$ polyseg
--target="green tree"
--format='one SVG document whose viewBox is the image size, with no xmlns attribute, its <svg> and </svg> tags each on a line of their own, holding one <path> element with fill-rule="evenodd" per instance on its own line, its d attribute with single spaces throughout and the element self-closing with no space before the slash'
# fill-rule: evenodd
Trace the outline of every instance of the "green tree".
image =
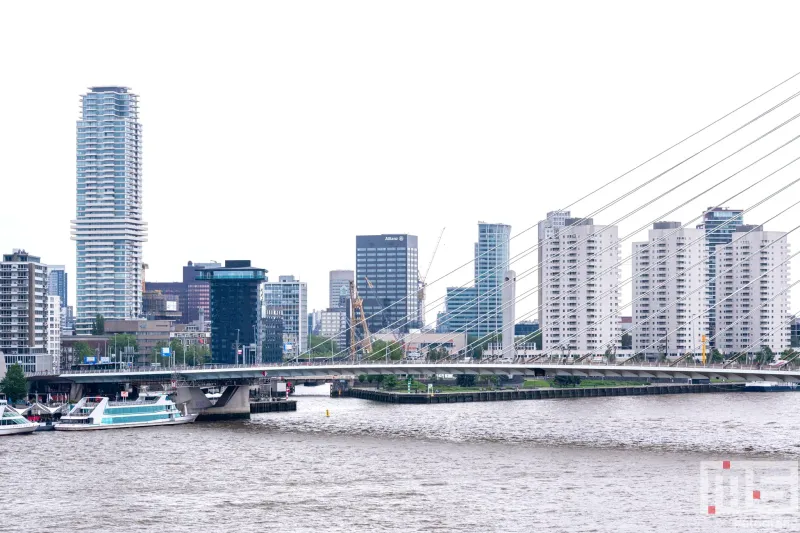
<svg viewBox="0 0 800 533">
<path fill-rule="evenodd" d="M 358 377 L 358 379 L 359 383 L 363 383 L 367 380 L 367 376 L 364 374 L 360 374 Z"/>
<path fill-rule="evenodd" d="M 182 342 L 178 339 L 172 339 L 169 344 L 170 349 L 175 358 L 176 363 L 182 364 L 185 356 L 184 351 L 184 346 Z"/>
<path fill-rule="evenodd" d="M 380 386 L 384 381 L 386 376 L 382 375 L 378 375 L 374 376 L 374 381 L 377 385 L 378 388 L 380 388 Z"/>
<path fill-rule="evenodd" d="M 105 321 L 103 315 L 97 314 L 93 322 L 91 333 L 93 335 L 103 335 L 105 332 Z"/>
<path fill-rule="evenodd" d="M 312 355 L 317 356 L 329 356 L 332 354 L 336 354 L 339 350 L 337 344 L 333 339 L 323 336 L 313 335 L 309 335 L 308 340 L 308 349 L 310 350 L 309 357 Z"/>
<path fill-rule="evenodd" d="M 449 354 L 446 349 L 442 347 L 443 348 L 431 348 L 427 353 L 427 359 L 432 362 L 438 361 L 447 358 Z"/>
<path fill-rule="evenodd" d="M 604 357 L 605 357 L 608 364 L 614 364 L 614 363 L 616 359 L 616 354 L 613 346 L 612 345 L 608 345 L 604 353 Z"/>
<path fill-rule="evenodd" d="M 621 349 L 625 350 L 629 350 L 632 349 L 632 337 L 630 333 L 626 333 L 622 335 L 621 340 Z"/>
<path fill-rule="evenodd" d="M 395 341 L 388 343 L 382 340 L 376 340 L 373 344 L 373 348 L 368 358 L 370 360 L 377 361 L 386 359 L 387 349 L 391 360 L 399 360 L 403 358 L 403 349 L 401 344 Z"/>
<path fill-rule="evenodd" d="M 463 387 L 474 387 L 476 380 L 476 376 L 473 374 L 460 374 L 456 376 L 456 382 L 458 386 Z"/>
<path fill-rule="evenodd" d="M 188 345 L 186 348 L 186 364 L 190 366 L 200 366 L 210 361 L 210 348 L 206 345 Z"/>
<path fill-rule="evenodd" d="M 384 387 L 388 390 L 395 389 L 393 388 L 397 387 L 398 381 L 395 375 L 386 375 L 383 381 Z"/>
<path fill-rule="evenodd" d="M 542 350 L 542 334 L 541 330 L 538 330 L 525 336 L 519 344 L 533 344 L 538 350 Z"/>
<path fill-rule="evenodd" d="M 769 346 L 764 345 L 761 348 L 760 352 L 757 353 L 754 358 L 754 363 L 760 366 L 761 365 L 769 364 L 773 363 L 775 358 L 775 354 Z"/>
<path fill-rule="evenodd" d="M 123 360 L 132 359 L 129 355 L 129 351 L 135 354 L 138 350 L 138 342 L 135 335 L 131 334 L 114 334 L 109 341 L 109 348 L 115 351 L 115 354 L 118 355 L 118 360 Z"/>
<path fill-rule="evenodd" d="M 578 386 L 581 382 L 581 377 L 577 376 L 556 375 L 553 381 L 554 385 L 561 387 L 572 386 Z"/>
<path fill-rule="evenodd" d="M 7 373 L 0 383 L 0 390 L 5 394 L 9 401 L 18 401 L 22 400 L 26 397 L 28 385 L 24 375 L 23 367 L 17 363 L 7 367 Z"/>
<path fill-rule="evenodd" d="M 724 356 L 717 348 L 713 348 L 711 351 L 710 356 L 710 363 L 714 364 L 715 363 L 720 363 L 724 362 Z"/>
</svg>

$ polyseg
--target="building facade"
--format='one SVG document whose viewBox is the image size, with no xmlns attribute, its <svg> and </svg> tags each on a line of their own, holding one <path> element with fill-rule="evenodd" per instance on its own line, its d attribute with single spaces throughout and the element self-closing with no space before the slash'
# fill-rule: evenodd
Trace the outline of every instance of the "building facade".
<svg viewBox="0 0 800 533">
<path fill-rule="evenodd" d="M 564 210 L 555 210 L 547 213 L 546 218 L 538 223 L 538 244 L 537 248 L 538 264 L 541 267 L 544 263 L 544 256 L 546 245 L 546 241 L 552 238 L 557 230 L 564 227 L 566 219 L 571 218 L 570 211 Z M 542 304 L 541 290 L 544 282 L 544 271 L 539 267 L 537 274 L 538 278 L 539 296 L 539 304 L 538 318 L 539 324 L 542 324 L 544 319 L 544 308 Z"/>
<path fill-rule="evenodd" d="M 439 318 L 439 327 L 445 332 L 463 332 L 473 335 L 477 335 L 478 313 L 477 308 L 478 291 L 477 287 L 449 287 L 446 289 L 445 306 L 444 313 Z"/>
<path fill-rule="evenodd" d="M 49 280 L 47 266 L 41 263 L 41 258 L 29 254 L 24 250 L 15 250 L 10 254 L 4 254 L 0 263 L 0 352 L 4 352 L 6 365 L 20 364 L 25 372 L 35 372 L 52 371 L 53 365 L 48 350 L 48 316 L 49 312 L 48 291 Z"/>
<path fill-rule="evenodd" d="M 791 345 L 790 283 L 789 246 L 786 232 L 765 231 L 759 226 L 745 226 L 736 227 L 731 243 L 717 247 L 717 272 L 716 295 L 717 315 L 716 348 L 726 355 L 761 352 L 762 346 L 767 346 L 777 354 Z"/>
<path fill-rule="evenodd" d="M 76 328 L 79 333 L 89 334 L 96 314 L 111 319 L 133 319 L 141 316 L 142 270 L 142 244 L 146 241 L 147 226 L 142 217 L 142 130 L 138 118 L 138 97 L 125 86 L 93 87 L 81 99 L 81 116 L 77 123 L 77 204 L 76 219 L 72 221 L 72 239 L 76 241 L 77 263 L 76 271 L 77 291 L 77 307 Z"/>
<path fill-rule="evenodd" d="M 405 234 L 383 234 L 383 235 L 356 236 L 356 288 L 363 301 L 369 332 L 392 331 L 406 332 L 411 328 L 419 327 L 418 320 L 418 240 L 416 236 Z"/>
<path fill-rule="evenodd" d="M 510 258 L 510 238 L 511 226 L 503 224 L 492 224 L 479 222 L 479 239 L 475 246 L 475 286 L 477 290 L 477 296 L 476 307 L 478 319 L 475 333 L 480 336 L 500 332 L 503 328 L 503 318 L 502 291 L 505 273 L 509 270 Z"/>
<path fill-rule="evenodd" d="M 277 282 L 264 282 L 263 287 L 263 301 L 267 313 L 275 313 L 280 315 L 282 319 L 283 355 L 290 357 L 296 357 L 307 351 L 308 345 L 308 339 L 307 284 L 298 280 L 293 276 L 280 276 Z"/>
<path fill-rule="evenodd" d="M 209 283 L 210 295 L 211 341 L 211 352 L 212 362 L 218 364 L 232 364 L 241 363 L 244 352 L 242 346 L 253 344 L 257 345 L 255 359 L 260 360 L 258 332 L 261 321 L 261 286 L 266 278 L 266 269 L 252 267 L 249 260 L 227 260 L 224 267 L 206 268 L 197 271 L 198 279 Z"/>
<path fill-rule="evenodd" d="M 553 236 L 543 241 L 543 261 L 539 266 L 543 280 L 540 290 L 542 312 L 540 322 L 544 350 L 563 353 L 603 353 L 610 344 L 619 348 L 620 336 L 619 302 L 620 298 L 620 272 L 618 264 L 621 254 L 617 226 L 595 225 L 592 219 L 569 218 L 564 221 L 564 226 L 553 231 Z"/>
<path fill-rule="evenodd" d="M 182 323 L 182 314 L 180 310 L 180 301 L 178 296 L 174 294 L 164 294 L 159 290 L 145 290 L 143 293 L 143 316 L 149 320 L 172 320 L 178 323 Z"/>
<path fill-rule="evenodd" d="M 47 352 L 51 357 L 52 370 L 56 373 L 60 371 L 61 337 L 61 320 L 62 308 L 60 304 L 60 297 L 56 295 L 49 295 L 48 300 L 47 327 L 48 325 Z"/>
<path fill-rule="evenodd" d="M 49 265 L 48 268 L 49 276 L 48 293 L 59 297 L 60 301 L 60 305 L 63 309 L 68 306 L 68 276 L 63 265 Z"/>
<path fill-rule="evenodd" d="M 182 282 L 146 282 L 146 291 L 159 291 L 165 296 L 178 302 L 180 315 L 178 322 L 184 324 L 191 324 L 199 321 L 201 315 L 206 318 L 210 316 L 210 290 L 208 281 L 198 279 L 198 272 L 208 268 L 218 268 L 223 266 L 216 262 L 196 263 L 189 261 L 182 269 Z"/>
<path fill-rule="evenodd" d="M 110 338 L 108 349 L 110 360 L 117 360 L 124 361 L 130 359 L 131 351 L 126 347 L 114 345 L 113 336 L 117 334 L 128 334 L 136 337 L 138 348 L 135 352 L 135 359 L 130 363 L 161 363 L 161 353 L 159 348 L 168 346 L 171 339 L 171 335 L 174 330 L 174 322 L 169 320 L 155 320 L 137 319 L 135 320 L 109 320 L 105 322 L 105 332 Z"/>
<path fill-rule="evenodd" d="M 283 361 L 283 349 L 284 345 L 283 338 L 283 320 L 282 315 L 279 311 L 272 309 L 268 309 L 262 306 L 261 331 L 261 359 L 263 363 L 279 363 Z"/>
<path fill-rule="evenodd" d="M 464 332 L 470 335 L 480 336 L 501 332 L 503 328 L 503 316 L 502 293 L 505 274 L 510 263 L 510 226 L 503 224 L 491 224 L 479 222 L 479 240 L 474 244 L 474 287 L 448 287 L 446 291 L 444 315 L 438 321 L 438 327 L 450 332 Z"/>
<path fill-rule="evenodd" d="M 657 222 L 648 233 L 648 242 L 633 242 L 633 311 L 631 329 L 634 352 L 650 358 L 656 358 L 663 354 L 667 356 L 680 356 L 688 353 L 701 354 L 703 337 L 708 337 L 707 288 L 708 279 L 707 274 L 708 250 L 702 229 L 682 228 L 680 222 Z"/>
<path fill-rule="evenodd" d="M 320 335 L 328 339 L 332 339 L 336 344 L 336 351 L 344 350 L 347 346 L 347 312 L 343 309 L 328 309 L 321 312 L 321 322 Z"/>
<path fill-rule="evenodd" d="M 732 242 L 732 235 L 736 228 L 744 224 L 742 210 L 719 207 L 709 207 L 703 215 L 703 223 L 696 227 L 705 232 L 708 261 L 708 267 L 707 304 L 709 308 L 708 316 L 709 330 L 712 338 L 716 330 L 716 284 L 717 256 L 716 251 L 718 246 L 723 246 Z M 716 340 L 711 340 L 713 346 Z"/>
<path fill-rule="evenodd" d="M 347 305 L 346 301 L 349 296 L 349 287 L 351 282 L 354 282 L 355 273 L 351 270 L 334 270 L 329 272 L 329 309 L 345 309 Z M 346 294 L 344 301 L 341 297 Z"/>
</svg>

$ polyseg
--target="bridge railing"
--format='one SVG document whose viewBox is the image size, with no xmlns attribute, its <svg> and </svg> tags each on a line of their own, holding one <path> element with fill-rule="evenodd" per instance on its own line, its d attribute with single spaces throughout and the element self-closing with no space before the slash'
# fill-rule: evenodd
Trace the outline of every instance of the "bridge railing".
<svg viewBox="0 0 800 533">
<path fill-rule="evenodd" d="M 621 366 L 599 361 L 585 361 L 576 365 L 569 361 L 557 360 L 531 361 L 521 357 L 513 361 L 481 360 L 469 361 L 427 361 L 416 359 L 410 359 L 391 361 L 342 361 L 334 363 L 315 361 L 285 361 L 281 363 L 239 364 L 232 365 L 214 364 L 199 366 L 180 365 L 168 367 L 131 367 L 120 369 L 84 369 L 56 374 L 52 372 L 41 372 L 27 373 L 26 377 L 49 377 L 61 375 L 124 374 L 166 374 L 222 370 L 229 371 L 238 369 L 243 370 L 263 369 L 267 367 L 293 367 L 304 366 L 322 368 L 333 368 L 352 364 L 381 366 L 390 365 L 416 365 L 435 366 L 444 368 L 467 365 L 493 368 L 516 365 L 539 367 L 562 367 L 570 366 L 609 367 L 621 372 L 634 367 L 660 369 L 674 372 L 681 369 L 703 371 L 716 370 L 767 370 L 775 372 L 787 372 L 794 371 L 786 365 L 779 367 L 752 365 L 736 363 L 725 366 L 721 363 L 706 364 L 690 361 L 674 366 L 667 366 L 667 363 L 650 361 L 638 362 L 631 366 Z"/>
</svg>

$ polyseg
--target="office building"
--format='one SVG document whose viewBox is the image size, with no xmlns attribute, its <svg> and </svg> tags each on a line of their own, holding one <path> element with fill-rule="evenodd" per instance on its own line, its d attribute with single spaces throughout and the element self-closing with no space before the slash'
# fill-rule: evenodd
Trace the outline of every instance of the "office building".
<svg viewBox="0 0 800 533">
<path fill-rule="evenodd" d="M 478 318 L 476 334 L 480 336 L 495 333 L 501 332 L 503 327 L 502 290 L 505 273 L 509 270 L 510 258 L 510 236 L 511 226 L 503 224 L 492 224 L 479 222 L 479 239 L 475 246 L 475 283 L 478 298 L 476 303 Z"/>
<path fill-rule="evenodd" d="M 49 265 L 48 268 L 49 275 L 48 294 L 58 296 L 60 300 L 61 307 L 64 308 L 68 306 L 68 276 L 63 265 Z"/>
<path fill-rule="evenodd" d="M 411 328 L 418 327 L 418 301 L 417 297 L 418 277 L 418 240 L 416 236 L 404 234 L 356 236 L 356 285 L 359 296 L 363 299 L 365 315 L 370 332 L 389 331 L 407 332 Z"/>
<path fill-rule="evenodd" d="M 657 222 L 649 232 L 647 242 L 633 242 L 633 312 L 631 329 L 634 353 L 643 354 L 649 358 L 657 358 L 662 355 L 671 356 L 680 356 L 687 353 L 698 354 L 702 353 L 702 337 L 708 335 L 707 301 L 706 291 L 708 251 L 702 229 L 682 228 L 680 222 Z"/>
<path fill-rule="evenodd" d="M 732 239 L 732 235 L 736 228 L 744 224 L 742 210 L 719 207 L 709 207 L 703 215 L 703 223 L 696 227 L 705 232 L 708 260 L 708 284 L 706 289 L 707 299 L 707 304 L 709 308 L 708 317 L 708 327 L 712 337 L 716 330 L 716 284 L 717 256 L 716 251 L 718 246 L 730 243 Z M 715 340 L 711 340 L 713 346 L 715 346 Z"/>
<path fill-rule="evenodd" d="M 760 226 L 743 225 L 735 229 L 731 243 L 718 245 L 717 250 L 717 271 L 716 296 L 717 314 L 716 347 L 725 355 L 760 352 L 762 346 L 768 346 L 776 354 L 791 346 L 790 329 L 791 315 L 790 306 L 790 267 L 787 261 L 790 255 L 786 232 L 766 231 Z"/>
<path fill-rule="evenodd" d="M 75 334 L 75 320 L 73 306 L 61 307 L 61 336 L 70 336 Z"/>
<path fill-rule="evenodd" d="M 621 254 L 617 226 L 595 225 L 592 219 L 569 218 L 564 221 L 564 227 L 556 228 L 551 237 L 542 242 L 543 249 L 542 262 L 539 266 L 543 280 L 539 290 L 543 309 L 540 321 L 544 349 L 560 353 L 603 353 L 608 346 L 620 346 L 619 288 L 620 272 L 618 264 Z"/>
<path fill-rule="evenodd" d="M 149 320 L 171 320 L 182 324 L 182 314 L 180 310 L 180 301 L 178 296 L 174 294 L 164 294 L 159 290 L 145 290 L 143 293 L 143 316 Z"/>
<path fill-rule="evenodd" d="M 49 281 L 47 267 L 39 257 L 28 254 L 25 250 L 13 250 L 12 254 L 4 254 L 0 263 L 0 352 L 4 352 L 6 365 L 20 364 L 25 372 L 52 371 L 53 365 L 48 350 L 48 317 L 49 313 L 48 290 Z"/>
<path fill-rule="evenodd" d="M 503 224 L 492 224 L 479 222 L 478 242 L 474 244 L 474 287 L 449 287 L 446 291 L 444 323 L 439 325 L 449 332 L 465 332 L 471 335 L 484 335 L 501 332 L 503 328 L 502 288 L 504 277 L 510 263 L 510 226 Z"/>
<path fill-rule="evenodd" d="M 261 334 L 261 362 L 266 363 L 280 363 L 283 359 L 283 322 L 282 313 L 275 309 L 268 309 L 262 305 Z"/>
<path fill-rule="evenodd" d="M 167 298 L 178 302 L 180 316 L 176 320 L 183 324 L 191 324 L 199 321 L 201 314 L 205 317 L 210 317 L 210 294 L 209 283 L 204 280 L 198 279 L 198 272 L 207 268 L 218 268 L 223 266 L 216 262 L 196 263 L 189 261 L 182 269 L 182 282 L 163 282 L 149 281 L 145 283 L 145 291 L 159 291 Z"/>
<path fill-rule="evenodd" d="M 77 206 L 76 219 L 72 221 L 72 239 L 76 241 L 77 261 L 77 310 L 76 327 L 79 333 L 89 334 L 97 314 L 109 319 L 133 319 L 141 316 L 142 270 L 142 243 L 146 241 L 147 226 L 142 217 L 142 132 L 138 117 L 138 97 L 126 87 L 105 86 L 92 88 L 81 99 L 81 116 L 77 123 Z"/>
<path fill-rule="evenodd" d="M 331 339 L 335 342 L 337 351 L 344 350 L 347 346 L 347 314 L 345 310 L 341 309 L 328 309 L 321 312 L 321 320 L 320 335 L 326 339 Z"/>
<path fill-rule="evenodd" d="M 521 337 L 532 335 L 539 330 L 539 325 L 538 321 L 534 320 L 535 321 L 522 321 L 516 324 L 515 323 L 514 334 L 516 336 L 523 336 Z"/>
<path fill-rule="evenodd" d="M 443 335 L 438 333 L 422 332 L 411 332 L 403 336 L 403 350 L 406 355 L 417 356 L 424 358 L 431 349 L 442 349 L 446 350 L 448 354 L 454 354 L 463 353 L 467 346 L 467 335 L 464 333 L 452 333 Z M 391 333 L 380 333 L 374 335 L 373 341 L 381 341 L 391 344 L 397 342 L 397 336 Z"/>
<path fill-rule="evenodd" d="M 350 270 L 334 270 L 329 272 L 329 309 L 346 309 L 346 301 L 349 297 L 349 287 L 351 282 L 354 282 L 354 271 Z M 341 297 L 345 296 L 344 301 Z"/>
<path fill-rule="evenodd" d="M 111 359 L 114 355 L 114 360 L 128 361 L 134 363 L 142 363 L 146 362 L 161 363 L 161 348 L 169 345 L 174 327 L 174 322 L 170 320 L 156 320 L 136 319 L 134 320 L 106 320 L 105 325 L 105 334 L 110 337 L 110 343 L 105 354 Z M 116 334 L 126 334 L 135 336 L 138 349 L 134 353 L 128 346 L 114 345 L 113 336 Z"/>
<path fill-rule="evenodd" d="M 47 352 L 50 356 L 53 371 L 58 372 L 60 368 L 61 338 L 61 318 L 62 308 L 60 304 L 60 297 L 56 295 L 49 295 L 47 298 L 48 301 L 47 306 L 47 327 L 48 331 L 47 340 Z"/>
<path fill-rule="evenodd" d="M 213 364 L 234 364 L 242 362 L 244 353 L 243 346 L 256 345 L 255 356 L 256 361 L 260 360 L 260 350 L 258 336 L 259 319 L 262 315 L 261 310 L 261 286 L 266 278 L 266 269 L 252 267 L 250 260 L 227 260 L 224 267 L 210 267 L 197 270 L 198 280 L 209 282 L 211 329 L 211 355 Z"/>
<path fill-rule="evenodd" d="M 439 317 L 439 327 L 445 332 L 465 332 L 471 335 L 477 335 L 478 327 L 478 318 L 477 305 L 478 291 L 477 287 L 448 287 L 446 291 L 445 306 L 445 310 L 443 315 Z"/>
<path fill-rule="evenodd" d="M 279 314 L 282 320 L 284 355 L 289 357 L 298 356 L 307 351 L 308 341 L 307 283 L 297 280 L 292 275 L 279 276 L 277 283 L 266 281 L 263 285 L 263 301 L 267 312 L 273 312 Z"/>
</svg>

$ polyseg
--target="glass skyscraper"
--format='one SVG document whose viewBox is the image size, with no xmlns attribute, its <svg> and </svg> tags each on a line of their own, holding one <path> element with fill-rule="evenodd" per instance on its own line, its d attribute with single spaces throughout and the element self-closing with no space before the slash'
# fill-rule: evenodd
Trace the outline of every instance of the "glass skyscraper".
<svg viewBox="0 0 800 533">
<path fill-rule="evenodd" d="M 65 309 L 68 305 L 67 297 L 68 295 L 68 276 L 63 265 L 49 265 L 48 268 L 49 275 L 48 294 L 52 296 L 59 296 L 60 300 L 60 307 Z"/>
<path fill-rule="evenodd" d="M 77 257 L 76 279 L 77 293 L 77 308 L 76 329 L 79 334 L 89 334 L 96 314 L 108 319 L 130 319 L 140 317 L 142 309 L 142 243 L 146 241 L 147 227 L 142 218 L 142 166 L 141 125 L 138 121 L 138 96 L 121 86 L 92 87 L 81 98 L 81 114 L 77 124 L 77 204 L 76 219 L 72 221 L 72 239 L 76 241 Z"/>
<path fill-rule="evenodd" d="M 260 361 L 261 348 L 258 344 L 262 297 L 261 290 L 262 283 L 266 280 L 266 269 L 252 267 L 249 260 L 225 260 L 225 267 L 213 267 L 196 270 L 198 280 L 208 282 L 210 290 L 211 348 L 212 362 L 216 364 L 231 364 Z M 256 354 L 249 354 L 245 351 L 252 345 L 256 345 Z"/>
<path fill-rule="evenodd" d="M 502 305 L 502 287 L 504 276 L 510 265 L 510 225 L 479 222 L 479 240 L 474 246 L 474 271 L 475 281 L 473 287 L 459 288 L 448 287 L 445 304 L 444 327 L 448 332 L 465 332 L 471 335 L 485 335 L 501 331 L 503 318 Z"/>
<path fill-rule="evenodd" d="M 409 328 L 418 328 L 418 258 L 417 237 L 413 235 L 399 234 L 386 235 L 356 236 L 356 285 L 358 293 L 364 302 L 364 310 L 370 332 L 389 331 L 407 332 Z"/>
<path fill-rule="evenodd" d="M 716 333 L 716 308 L 712 308 L 716 303 L 716 266 L 718 262 L 716 255 L 717 247 L 731 243 L 733 234 L 736 228 L 744 224 L 742 210 L 724 208 L 720 207 L 709 207 L 704 214 L 704 222 L 696 227 L 705 230 L 707 251 L 708 251 L 708 282 L 706 288 L 707 302 L 710 309 L 708 313 L 708 329 L 712 338 Z M 711 341 L 712 346 L 717 343 Z"/>
</svg>

